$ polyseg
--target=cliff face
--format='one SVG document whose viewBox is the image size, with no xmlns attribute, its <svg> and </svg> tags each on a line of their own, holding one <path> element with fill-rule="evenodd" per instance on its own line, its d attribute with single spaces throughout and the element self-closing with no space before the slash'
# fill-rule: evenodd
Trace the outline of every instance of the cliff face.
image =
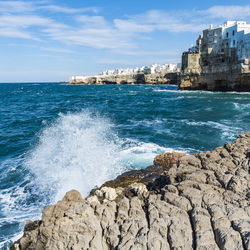
<svg viewBox="0 0 250 250">
<path fill-rule="evenodd" d="M 146 75 L 142 73 L 140 74 L 121 75 L 99 76 L 89 77 L 87 78 L 83 81 L 70 81 L 70 84 L 173 84 L 177 85 L 180 81 L 180 73 L 164 73 L 148 74 Z"/>
<path fill-rule="evenodd" d="M 83 199 L 78 191 L 73 190 L 67 193 L 64 198 L 55 205 L 49 207 L 44 210 L 41 221 L 27 222 L 23 237 L 13 245 L 11 249 L 148 249 L 246 249 L 250 249 L 250 132 L 239 136 L 235 142 L 226 144 L 214 150 L 191 155 L 187 155 L 176 153 L 168 153 L 157 156 L 153 165 L 144 170 L 131 171 L 120 176 L 115 180 L 107 182 L 99 189 L 93 190 L 88 198 Z"/>
<path fill-rule="evenodd" d="M 231 70 L 227 70 L 223 72 L 213 72 L 197 74 L 193 73 L 183 74 L 179 87 L 180 90 L 198 90 L 221 91 L 237 91 L 241 92 L 246 91 L 246 92 L 250 91 L 250 72 L 242 73 L 238 71 L 234 70 L 230 71 Z"/>
<path fill-rule="evenodd" d="M 239 61 L 236 55 L 219 55 L 215 54 L 210 55 L 206 54 L 201 57 L 200 61 L 204 64 L 200 65 L 200 70 L 197 70 L 197 68 L 183 70 L 181 80 L 179 86 L 180 90 L 199 90 L 222 91 L 250 91 L 250 62 L 247 58 L 243 63 Z M 234 54 L 236 53 L 234 50 Z"/>
</svg>

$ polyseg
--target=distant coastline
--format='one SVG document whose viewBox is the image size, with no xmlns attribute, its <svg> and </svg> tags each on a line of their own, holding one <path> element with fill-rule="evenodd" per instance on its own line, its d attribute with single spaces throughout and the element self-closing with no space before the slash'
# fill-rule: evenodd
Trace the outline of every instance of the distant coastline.
<svg viewBox="0 0 250 250">
<path fill-rule="evenodd" d="M 107 84 L 169 84 L 178 85 L 180 81 L 180 72 L 173 72 L 165 73 L 161 72 L 161 73 L 148 74 L 142 73 L 123 75 L 101 75 L 83 78 L 84 79 L 73 79 L 69 81 L 69 84 L 94 84 L 98 85 Z"/>
<path fill-rule="evenodd" d="M 108 70 L 103 72 L 97 76 L 87 76 L 89 77 L 77 76 L 71 77 L 69 84 L 173 84 L 178 85 L 180 90 L 198 90 L 221 91 L 227 91 L 250 92 L 250 25 L 243 21 L 226 21 L 223 25 L 214 28 L 212 25 L 207 29 L 203 30 L 196 41 L 196 45 L 190 48 L 182 54 L 181 69 L 179 64 L 165 64 L 161 65 L 155 64 L 148 66 L 138 67 L 131 69 L 122 69 Z"/>
</svg>

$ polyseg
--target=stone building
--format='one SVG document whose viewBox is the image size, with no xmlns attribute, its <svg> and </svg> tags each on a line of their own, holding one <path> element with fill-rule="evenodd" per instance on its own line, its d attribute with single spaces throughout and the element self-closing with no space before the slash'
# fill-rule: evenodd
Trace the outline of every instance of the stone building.
<svg viewBox="0 0 250 250">
<path fill-rule="evenodd" d="M 189 86 L 188 88 L 196 89 L 237 90 L 237 89 L 246 90 L 250 89 L 250 81 L 249 77 L 250 71 L 250 25 L 243 21 L 228 21 L 218 27 L 213 27 L 212 25 L 207 29 L 203 30 L 196 41 L 196 46 L 183 53 L 182 58 L 182 67 L 183 79 L 182 83 L 185 82 Z"/>
<path fill-rule="evenodd" d="M 227 21 L 221 26 L 217 28 L 210 27 L 210 28 L 203 31 L 200 37 L 200 43 L 198 48 L 200 53 L 201 57 L 200 63 L 201 67 L 206 66 L 212 63 L 236 63 L 240 62 L 244 63 L 250 56 L 250 25 L 245 22 L 241 21 Z"/>
<path fill-rule="evenodd" d="M 200 66 L 199 62 L 200 58 L 200 53 L 196 52 L 192 52 L 188 51 L 182 54 L 182 70 L 189 73 L 194 72 L 192 73 L 199 72 L 200 70 Z"/>
</svg>

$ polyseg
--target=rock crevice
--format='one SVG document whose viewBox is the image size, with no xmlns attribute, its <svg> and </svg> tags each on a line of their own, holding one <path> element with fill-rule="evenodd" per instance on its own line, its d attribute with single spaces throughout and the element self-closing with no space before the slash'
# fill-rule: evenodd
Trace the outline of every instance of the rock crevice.
<svg viewBox="0 0 250 250">
<path fill-rule="evenodd" d="M 68 192 L 62 200 L 44 210 L 41 221 L 28 221 L 22 238 L 13 244 L 12 249 L 96 249 L 100 250 L 113 249 L 143 249 L 147 250 L 160 249 L 198 249 L 202 250 L 219 249 L 250 249 L 250 133 L 246 133 L 239 136 L 235 142 L 229 143 L 212 151 L 202 152 L 198 154 L 188 155 L 177 153 L 168 153 L 157 156 L 153 165 L 143 170 L 130 171 L 119 176 L 114 180 L 104 183 L 101 188 L 93 190 L 87 198 L 83 199 L 80 193 L 74 190 Z"/>
</svg>

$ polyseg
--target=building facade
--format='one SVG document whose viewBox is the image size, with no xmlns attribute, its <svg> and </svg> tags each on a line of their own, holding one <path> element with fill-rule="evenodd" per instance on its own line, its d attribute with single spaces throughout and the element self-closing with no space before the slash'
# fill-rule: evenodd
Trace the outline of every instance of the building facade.
<svg viewBox="0 0 250 250">
<path fill-rule="evenodd" d="M 163 72 L 175 72 L 181 69 L 179 64 L 161 64 L 163 65 L 157 64 L 151 64 L 153 65 L 139 67 L 131 68 L 123 68 L 111 70 L 107 70 L 100 73 L 100 75 L 126 75 L 143 73 L 147 74 L 151 74 Z"/>
<path fill-rule="evenodd" d="M 248 24 L 244 21 L 228 21 L 218 27 L 213 27 L 212 25 L 207 29 L 203 30 L 196 41 L 196 46 L 191 48 L 182 54 L 182 76 L 180 88 L 185 89 L 196 89 L 219 90 L 228 91 L 226 90 L 249 91 L 250 89 L 250 24 Z"/>
<path fill-rule="evenodd" d="M 206 66 L 225 63 L 238 63 L 249 64 L 250 52 L 250 25 L 243 21 L 226 21 L 223 25 L 214 28 L 212 25 L 207 29 L 203 30 L 202 34 L 197 38 L 195 47 L 191 48 L 186 52 L 183 52 L 182 59 L 182 70 L 186 72 L 197 71 L 198 68 L 206 70 Z"/>
</svg>

